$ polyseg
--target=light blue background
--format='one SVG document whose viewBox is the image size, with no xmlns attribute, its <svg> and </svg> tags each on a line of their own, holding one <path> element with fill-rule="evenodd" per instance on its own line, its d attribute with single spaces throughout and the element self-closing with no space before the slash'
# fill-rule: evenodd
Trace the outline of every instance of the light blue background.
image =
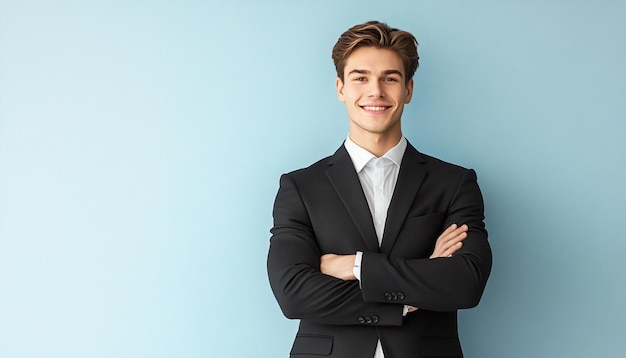
<svg viewBox="0 0 626 358">
<path fill-rule="evenodd" d="M 460 313 L 460 333 L 467 357 L 618 357 L 626 350 L 626 97 L 626 1 L 248 1 L 0 1 L 0 358 L 43 357 L 287 357 L 297 323 L 283 318 L 268 286 L 265 267 L 273 200 L 281 173 L 299 168 L 335 151 L 348 132 L 345 110 L 336 98 L 330 50 L 340 33 L 354 24 L 375 18 L 414 33 L 420 42 L 421 67 L 417 71 L 415 96 L 404 117 L 404 133 L 418 150 L 477 170 L 486 203 L 487 222 L 495 259 L 492 276 L 479 308 Z"/>
</svg>

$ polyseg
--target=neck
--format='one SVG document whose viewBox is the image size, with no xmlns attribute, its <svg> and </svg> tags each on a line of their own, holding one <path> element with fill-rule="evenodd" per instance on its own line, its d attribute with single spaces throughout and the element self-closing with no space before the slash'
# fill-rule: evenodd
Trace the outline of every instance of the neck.
<svg viewBox="0 0 626 358">
<path fill-rule="evenodd" d="M 373 133 L 367 133 L 363 135 L 355 135 L 352 131 L 349 135 L 351 140 L 356 144 L 365 149 L 377 157 L 381 157 L 392 148 L 397 145 L 402 137 L 402 133 L 400 132 L 390 135 L 389 134 L 385 135 Z"/>
</svg>

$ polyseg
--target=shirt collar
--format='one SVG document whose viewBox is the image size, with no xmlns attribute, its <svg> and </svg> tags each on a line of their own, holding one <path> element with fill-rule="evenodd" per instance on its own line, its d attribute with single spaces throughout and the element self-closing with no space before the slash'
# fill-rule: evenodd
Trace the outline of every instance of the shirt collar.
<svg viewBox="0 0 626 358">
<path fill-rule="evenodd" d="M 347 151 L 351 158 L 356 171 L 360 172 L 367 163 L 374 158 L 377 158 L 373 154 L 358 145 L 351 140 L 349 136 L 348 136 L 344 144 Z M 395 165 L 399 167 L 403 156 L 407 146 L 407 140 L 403 136 L 395 147 L 392 148 L 382 156 L 392 161 Z"/>
</svg>

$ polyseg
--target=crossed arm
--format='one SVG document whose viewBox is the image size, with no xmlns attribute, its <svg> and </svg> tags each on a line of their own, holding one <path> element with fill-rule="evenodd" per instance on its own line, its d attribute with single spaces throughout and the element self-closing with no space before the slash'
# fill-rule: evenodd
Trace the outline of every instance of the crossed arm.
<svg viewBox="0 0 626 358">
<path fill-rule="evenodd" d="M 475 178 L 470 171 L 448 208 L 446 221 L 466 224 L 459 227 L 452 225 L 441 234 L 429 259 L 391 257 L 382 253 L 364 252 L 361 270 L 362 282 L 357 282 L 353 274 L 355 255 L 322 255 L 305 202 L 292 178 L 287 175 L 281 178 L 281 184 L 274 208 L 275 223 L 268 256 L 268 271 L 271 287 L 284 314 L 289 318 L 307 319 L 314 322 L 340 325 L 353 324 L 359 315 L 376 313 L 380 320 L 377 325 L 401 325 L 403 306 L 410 305 L 428 310 L 445 311 L 472 307 L 477 304 L 490 270 L 491 256 L 482 221 L 482 202 Z M 404 292 L 406 298 L 391 303 L 386 300 L 384 292 Z"/>
<path fill-rule="evenodd" d="M 353 274 L 355 255 L 344 255 L 328 254 L 322 255 L 317 268 L 304 264 L 298 264 L 285 266 L 281 265 L 274 267 L 276 263 L 282 261 L 278 257 L 291 257 L 291 262 L 305 262 L 308 255 L 314 255 L 315 248 L 303 244 L 309 240 L 300 239 L 300 235 L 296 235 L 292 232 L 296 240 L 289 240 L 286 246 L 281 245 L 270 251 L 268 266 L 270 273 L 270 281 L 283 312 L 289 318 L 311 319 L 320 323 L 343 324 L 354 324 L 354 317 L 365 312 L 377 311 L 381 317 L 378 325 L 400 325 L 402 321 L 402 305 L 383 303 L 364 303 L 361 290 Z M 463 246 L 463 242 L 467 237 L 468 225 L 458 227 L 454 224 L 449 227 L 438 237 L 432 255 L 428 258 L 450 257 Z M 408 312 L 412 312 L 418 309 L 407 305 Z M 318 297 L 312 296 L 308 292 L 315 292 Z M 330 282 L 326 279 L 334 277 Z"/>
<path fill-rule="evenodd" d="M 451 224 L 438 238 L 433 253 L 429 258 L 450 257 L 462 247 L 462 242 L 467 236 L 468 225 L 457 226 L 456 224 Z M 353 271 L 354 264 L 356 255 L 346 255 L 326 254 L 321 256 L 320 265 L 320 269 L 322 273 L 344 280 L 356 280 Z"/>
<path fill-rule="evenodd" d="M 438 237 L 432 255 L 428 258 L 432 259 L 440 257 L 450 257 L 463 246 L 463 241 L 467 236 L 467 225 L 464 224 L 460 226 L 452 224 Z M 355 255 L 343 255 L 327 254 L 321 256 L 320 263 L 320 271 L 324 274 L 344 280 L 356 280 L 353 269 L 354 265 Z M 407 306 L 408 312 L 412 312 L 417 311 L 417 307 Z"/>
<path fill-rule="evenodd" d="M 466 224 L 459 226 L 452 224 L 438 237 L 432 254 L 429 258 L 450 257 L 463 246 L 462 242 L 467 236 L 467 232 L 468 228 Z M 356 255 L 346 255 L 326 254 L 321 256 L 320 263 L 320 271 L 325 274 L 344 280 L 356 280 L 353 269 Z M 407 306 L 409 313 L 417 310 L 417 308 L 412 306 Z"/>
</svg>

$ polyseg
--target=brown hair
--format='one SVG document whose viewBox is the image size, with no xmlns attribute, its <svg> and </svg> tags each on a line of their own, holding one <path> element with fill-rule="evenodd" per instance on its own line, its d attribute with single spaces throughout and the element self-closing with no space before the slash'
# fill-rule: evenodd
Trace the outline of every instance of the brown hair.
<svg viewBox="0 0 626 358">
<path fill-rule="evenodd" d="M 338 76 L 343 82 L 344 78 L 344 68 L 347 59 L 356 48 L 369 46 L 384 49 L 388 49 L 397 53 L 400 57 L 404 65 L 406 79 L 407 83 L 413 76 L 419 65 L 419 58 L 417 50 L 418 43 L 414 36 L 408 32 L 393 28 L 384 23 L 376 21 L 370 21 L 363 24 L 356 25 L 349 29 L 340 36 L 332 51 L 332 56 Z"/>
</svg>

